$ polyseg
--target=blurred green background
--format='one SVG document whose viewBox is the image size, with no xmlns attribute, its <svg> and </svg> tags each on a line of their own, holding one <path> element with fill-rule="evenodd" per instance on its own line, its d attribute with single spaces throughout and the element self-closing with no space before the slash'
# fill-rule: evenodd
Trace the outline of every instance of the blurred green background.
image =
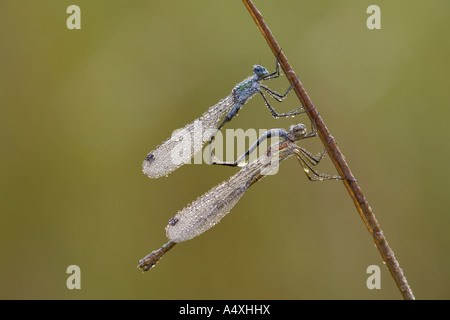
<svg viewBox="0 0 450 320">
<path fill-rule="evenodd" d="M 105 1 L 35 1 L 3 0 L 0 4 L 0 146 L 1 150 L 0 219 L 0 299 L 398 299 L 402 298 L 341 182 L 308 182 L 294 158 L 284 162 L 278 173 L 253 186 L 222 223 L 199 237 L 175 247 L 153 270 L 143 273 L 136 268 L 138 260 L 167 241 L 164 228 L 175 212 L 236 172 L 235 168 L 187 164 L 165 178 L 151 180 L 141 173 L 141 160 L 175 130 L 198 117 L 210 106 L 229 94 L 235 84 L 251 74 L 253 63 L 274 69 L 274 57 L 241 1 Z M 449 1 L 260 1 L 256 4 L 339 145 L 362 188 L 418 299 L 450 299 L 450 250 L 449 215 L 450 163 L 449 136 Z M 258 96 L 250 101 L 227 128 L 285 128 L 294 123 L 309 123 L 306 116 L 274 120 Z M 382 30 L 368 30 L 366 8 L 373 3 L 381 7 Z M 373 264 L 381 266 L 381 290 L 366 289 L 366 268 Z M 81 290 L 66 289 L 66 267 L 75 264 L 81 267 Z M 67 7 L 73 3 L 81 7 L 81 30 L 66 29 Z M 280 113 L 299 105 L 293 94 L 286 103 L 274 105 Z M 267 85 L 280 92 L 289 86 L 284 77 Z M 323 149 L 318 138 L 307 146 L 315 153 Z M 335 173 L 328 158 L 318 171 Z"/>
</svg>

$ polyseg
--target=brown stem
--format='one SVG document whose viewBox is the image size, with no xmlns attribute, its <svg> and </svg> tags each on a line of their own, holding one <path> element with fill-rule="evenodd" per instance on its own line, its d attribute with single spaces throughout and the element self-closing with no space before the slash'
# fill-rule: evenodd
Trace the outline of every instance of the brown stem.
<svg viewBox="0 0 450 320">
<path fill-rule="evenodd" d="M 251 0 L 243 0 L 244 5 L 246 6 L 255 22 L 265 38 L 274 55 L 278 57 L 278 61 L 288 79 L 293 86 L 296 93 L 302 105 L 306 111 L 310 119 L 315 126 L 321 139 L 327 150 L 340 176 L 344 177 L 343 181 L 355 205 L 357 210 L 373 239 L 377 247 L 404 299 L 411 300 L 415 299 L 412 291 L 409 286 L 401 268 L 392 251 L 380 227 L 370 206 L 365 198 L 344 157 L 326 126 L 297 76 L 293 70 L 271 32 L 264 21 L 261 14 L 254 5 Z"/>
</svg>

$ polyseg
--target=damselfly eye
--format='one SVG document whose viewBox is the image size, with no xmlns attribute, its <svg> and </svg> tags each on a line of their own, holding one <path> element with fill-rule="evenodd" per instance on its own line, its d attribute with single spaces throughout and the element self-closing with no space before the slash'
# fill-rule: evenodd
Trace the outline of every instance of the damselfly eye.
<svg viewBox="0 0 450 320">
<path fill-rule="evenodd" d="M 302 124 L 298 124 L 296 125 L 292 125 L 290 128 L 290 132 L 296 137 L 298 137 L 304 135 L 306 132 L 306 127 Z"/>
<path fill-rule="evenodd" d="M 258 77 L 261 77 L 267 74 L 268 74 L 268 73 L 267 69 L 263 67 L 260 65 L 255 65 L 253 71 Z"/>
</svg>

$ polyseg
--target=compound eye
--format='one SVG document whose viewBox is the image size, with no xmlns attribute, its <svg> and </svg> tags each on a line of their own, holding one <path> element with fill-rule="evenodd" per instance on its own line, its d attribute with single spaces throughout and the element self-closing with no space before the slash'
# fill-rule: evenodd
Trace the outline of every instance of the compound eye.
<svg viewBox="0 0 450 320">
<path fill-rule="evenodd" d="M 299 124 L 291 126 L 290 130 L 292 134 L 296 137 L 298 137 L 304 135 L 306 132 L 306 127 L 302 124 Z"/>
<path fill-rule="evenodd" d="M 266 69 L 260 65 L 255 65 L 253 71 L 258 77 L 261 77 L 267 74 L 268 74 L 268 73 L 267 69 Z"/>
</svg>

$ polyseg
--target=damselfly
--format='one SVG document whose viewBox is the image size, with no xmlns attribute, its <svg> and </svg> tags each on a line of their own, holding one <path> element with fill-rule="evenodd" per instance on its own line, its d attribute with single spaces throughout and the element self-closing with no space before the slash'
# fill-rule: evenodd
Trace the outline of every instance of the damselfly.
<svg viewBox="0 0 450 320">
<path fill-rule="evenodd" d="M 292 86 L 282 95 L 261 84 L 261 81 L 274 79 L 280 77 L 278 59 L 276 65 L 276 69 L 273 73 L 269 73 L 267 69 L 259 65 L 255 65 L 253 71 L 254 75 L 246 79 L 235 86 L 230 95 L 223 99 L 213 106 L 208 109 L 201 117 L 186 126 L 164 142 L 153 151 L 149 153 L 143 163 L 143 172 L 151 178 L 156 178 L 167 175 L 185 163 L 189 162 L 192 157 L 200 150 L 207 141 L 211 142 L 215 134 L 228 122 L 237 115 L 239 111 L 246 103 L 251 98 L 259 92 L 263 99 L 265 104 L 275 118 L 294 116 L 304 112 L 301 107 L 290 111 L 286 113 L 277 113 L 269 103 L 262 90 L 263 90 L 278 102 L 282 102 L 292 88 Z"/>
<path fill-rule="evenodd" d="M 316 131 L 308 132 L 303 124 L 298 124 L 291 127 L 289 131 L 282 129 L 273 129 L 268 131 L 257 140 L 237 161 L 230 163 L 216 163 L 232 166 L 237 166 L 254 151 L 263 140 L 277 136 L 283 139 L 279 142 L 272 144 L 265 152 L 254 161 L 246 164 L 242 169 L 226 181 L 216 186 L 180 211 L 170 220 L 166 230 L 166 235 L 170 241 L 158 250 L 152 252 L 140 261 L 138 267 L 145 271 L 151 268 L 169 250 L 177 243 L 189 240 L 201 234 L 215 225 L 234 207 L 250 186 L 278 167 L 279 163 L 294 154 L 310 180 L 316 180 L 343 179 L 339 176 L 322 175 L 316 172 L 312 167 L 318 164 L 325 154 L 325 150 L 316 156 L 294 143 L 299 140 L 316 136 Z"/>
</svg>

